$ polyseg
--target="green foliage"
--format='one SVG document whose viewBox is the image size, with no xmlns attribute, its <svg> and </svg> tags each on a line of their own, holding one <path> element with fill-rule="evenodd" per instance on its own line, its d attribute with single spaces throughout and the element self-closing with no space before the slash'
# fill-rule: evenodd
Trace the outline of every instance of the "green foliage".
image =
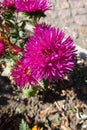
<svg viewBox="0 0 87 130">
<path fill-rule="evenodd" d="M 48 80 L 46 80 L 44 79 L 40 84 L 40 85 L 43 89 L 47 89 L 49 85 L 49 84 Z"/>
<path fill-rule="evenodd" d="M 7 19 L 12 19 L 13 18 L 14 10 L 8 9 L 6 9 L 3 13 L 4 18 Z"/>
<path fill-rule="evenodd" d="M 15 24 L 14 20 L 10 19 L 8 19 L 7 17 L 6 22 L 12 26 L 13 27 L 15 27 Z"/>
<path fill-rule="evenodd" d="M 25 27 L 25 22 L 27 21 L 21 21 L 18 23 L 18 27 L 23 28 Z"/>
<path fill-rule="evenodd" d="M 19 126 L 19 130 L 30 130 L 30 129 L 27 123 L 22 119 L 20 125 Z"/>
<path fill-rule="evenodd" d="M 44 123 L 45 126 L 49 126 L 49 122 L 47 118 Z"/>
<path fill-rule="evenodd" d="M 30 98 L 31 97 L 35 95 L 38 89 L 38 87 L 32 87 L 28 89 L 23 89 L 23 96 Z"/>
<path fill-rule="evenodd" d="M 25 110 L 21 108 L 16 108 L 16 113 L 20 114 L 24 113 Z"/>
<path fill-rule="evenodd" d="M 10 36 L 14 37 L 12 38 L 17 38 L 19 34 L 18 35 L 18 30 L 16 29 L 12 29 L 10 32 Z"/>
</svg>

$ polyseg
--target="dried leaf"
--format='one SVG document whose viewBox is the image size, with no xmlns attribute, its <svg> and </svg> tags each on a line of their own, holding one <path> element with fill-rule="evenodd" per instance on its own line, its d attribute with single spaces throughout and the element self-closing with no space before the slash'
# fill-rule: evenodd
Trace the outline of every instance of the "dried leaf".
<svg viewBox="0 0 87 130">
<path fill-rule="evenodd" d="M 69 122 L 66 116 L 61 119 L 61 123 L 60 130 L 72 130 L 69 126 Z"/>
<path fill-rule="evenodd" d="M 46 109 L 41 111 L 41 114 L 44 116 L 48 115 L 52 110 L 52 109 L 53 108 L 50 107 L 46 108 Z"/>
<path fill-rule="evenodd" d="M 60 130 L 72 130 L 70 127 L 62 125 Z"/>
</svg>

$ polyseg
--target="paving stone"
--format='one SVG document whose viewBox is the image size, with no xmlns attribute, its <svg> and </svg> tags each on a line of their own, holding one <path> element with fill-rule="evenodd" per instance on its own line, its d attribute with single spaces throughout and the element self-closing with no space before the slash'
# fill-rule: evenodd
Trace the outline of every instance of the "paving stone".
<svg viewBox="0 0 87 130">
<path fill-rule="evenodd" d="M 61 18 L 59 19 L 64 19 L 70 17 L 71 15 L 70 10 L 68 9 L 63 9 L 65 10 L 59 10 L 58 12 L 58 16 Z"/>
<path fill-rule="evenodd" d="M 72 14 L 73 16 L 78 15 L 82 15 L 87 14 L 87 8 L 76 8 L 72 9 Z"/>
<path fill-rule="evenodd" d="M 83 0 L 69 0 L 69 1 L 71 8 L 75 8 L 84 7 L 85 6 L 85 2 L 84 4 Z"/>
<path fill-rule="evenodd" d="M 60 23 L 61 21 L 64 25 L 65 26 L 74 22 L 73 17 L 72 18 L 71 13 L 69 9 L 62 9 L 64 10 L 59 10 L 58 13 L 58 18 L 60 19 Z"/>
<path fill-rule="evenodd" d="M 73 24 L 74 25 L 66 26 L 65 25 L 64 30 L 68 37 L 70 35 L 74 40 L 78 38 L 79 37 L 78 26 L 77 26 Z"/>
<path fill-rule="evenodd" d="M 76 15 L 74 19 L 76 23 L 80 25 L 85 25 L 83 26 L 87 25 L 87 15 L 77 15 L 77 17 Z"/>
<path fill-rule="evenodd" d="M 87 26 L 80 26 L 79 29 L 79 34 L 83 37 L 87 37 Z"/>
<path fill-rule="evenodd" d="M 49 11 L 45 14 L 47 14 L 47 18 L 46 16 L 45 21 L 49 23 L 58 27 L 62 27 L 61 28 L 68 25 L 69 23 L 70 25 L 73 21 L 73 17 L 72 19 L 69 9 L 65 9 L 63 10 L 58 10 L 60 11 L 57 10 Z M 44 21 L 44 17 L 43 20 L 41 21 Z M 64 13 L 65 11 L 65 15 Z"/>
<path fill-rule="evenodd" d="M 68 4 L 67 0 L 56 0 L 55 8 L 59 10 L 60 9 L 65 9 L 69 8 L 69 2 Z"/>
<path fill-rule="evenodd" d="M 83 2 L 85 6 L 86 8 L 87 6 L 87 0 L 83 0 Z"/>
<path fill-rule="evenodd" d="M 60 25 L 60 20 L 58 16 L 58 11 L 54 10 L 53 11 L 49 11 L 45 14 L 48 15 L 44 18 L 41 18 L 40 23 L 42 22 L 46 22 L 47 24 L 51 24 L 52 26 L 59 27 L 60 26 L 59 23 Z"/>
<path fill-rule="evenodd" d="M 87 50 L 87 38 L 78 37 L 80 38 L 76 39 L 75 43 L 81 47 Z"/>
</svg>

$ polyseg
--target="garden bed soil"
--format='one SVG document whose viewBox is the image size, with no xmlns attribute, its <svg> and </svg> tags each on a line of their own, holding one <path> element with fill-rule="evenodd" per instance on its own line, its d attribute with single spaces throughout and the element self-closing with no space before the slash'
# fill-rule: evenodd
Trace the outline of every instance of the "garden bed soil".
<svg viewBox="0 0 87 130">
<path fill-rule="evenodd" d="M 19 128 L 22 118 L 29 126 L 31 130 L 33 126 L 37 125 L 38 129 L 33 129 L 36 130 L 40 130 L 41 128 L 44 130 L 87 130 L 87 61 L 84 60 L 79 57 L 77 57 L 77 62 L 73 72 L 72 71 L 68 78 L 67 76 L 63 81 L 59 81 L 58 83 L 52 82 L 50 86 L 45 90 L 42 89 L 38 91 L 36 95 L 33 97 L 28 98 L 24 97 L 22 93 L 22 89 L 21 89 L 17 87 L 12 83 L 11 82 L 8 77 L 2 76 L 0 76 L 0 130 L 19 130 Z M 2 66 L 0 72 L 2 73 Z"/>
</svg>

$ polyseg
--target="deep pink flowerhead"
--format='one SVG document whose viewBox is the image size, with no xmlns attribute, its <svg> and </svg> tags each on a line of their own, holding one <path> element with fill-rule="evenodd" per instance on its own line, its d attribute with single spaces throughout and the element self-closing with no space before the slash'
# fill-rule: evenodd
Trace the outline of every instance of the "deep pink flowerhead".
<svg viewBox="0 0 87 130">
<path fill-rule="evenodd" d="M 10 8 L 15 7 L 15 0 L 4 0 L 2 3 L 3 6 Z"/>
<path fill-rule="evenodd" d="M 64 40 L 65 33 L 54 27 L 53 27 L 43 24 L 39 25 L 37 25 L 34 30 L 35 32 L 34 36 L 33 36 L 27 41 L 26 46 L 24 50 L 24 56 L 28 58 L 29 59 L 30 67 L 31 68 L 32 68 L 36 75 L 36 77 L 42 80 L 44 78 L 50 80 L 52 80 L 54 78 L 55 80 L 62 79 L 70 71 L 71 71 L 74 66 L 75 62 L 74 57 L 76 56 L 76 52 L 75 47 L 73 43 L 73 40 L 69 37 L 65 39 Z"/>
<path fill-rule="evenodd" d="M 51 3 L 47 0 L 16 0 L 16 7 L 18 12 L 26 12 L 30 13 L 35 12 L 45 12 L 45 11 L 50 9 L 51 7 Z"/>
<path fill-rule="evenodd" d="M 20 60 L 16 62 L 16 63 L 13 67 L 12 72 L 12 76 L 16 84 L 21 87 L 25 87 L 26 83 L 27 84 L 29 88 L 29 85 L 36 85 L 36 80 L 35 80 L 33 75 L 29 67 L 29 63 L 27 59 L 20 59 Z"/>
<path fill-rule="evenodd" d="M 2 56 L 4 54 L 5 50 L 5 45 L 4 41 L 0 40 L 0 56 Z"/>
</svg>

